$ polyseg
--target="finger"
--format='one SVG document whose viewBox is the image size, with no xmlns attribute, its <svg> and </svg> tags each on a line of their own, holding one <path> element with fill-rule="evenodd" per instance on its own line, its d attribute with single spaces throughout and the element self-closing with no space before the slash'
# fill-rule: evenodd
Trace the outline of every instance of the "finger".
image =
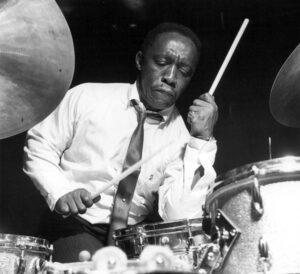
<svg viewBox="0 0 300 274">
<path fill-rule="evenodd" d="M 202 101 L 198 99 L 197 99 L 195 100 L 194 101 L 194 105 L 190 106 L 190 110 L 193 111 L 199 111 L 203 112 L 203 110 L 206 111 L 213 113 L 218 111 L 218 107 L 215 102 L 208 102 Z"/>
<path fill-rule="evenodd" d="M 68 200 L 68 204 L 69 208 L 71 214 L 78 214 L 78 209 L 76 203 L 77 202 L 75 202 L 73 197 L 72 197 Z"/>
<path fill-rule="evenodd" d="M 193 111 L 191 109 L 188 113 L 187 118 L 188 123 L 194 123 L 197 119 L 198 116 L 197 111 Z"/>
<path fill-rule="evenodd" d="M 74 197 L 74 201 L 77 208 L 78 213 L 83 214 L 86 212 L 87 208 L 84 201 L 83 202 L 83 197 L 87 197 L 87 198 L 84 199 L 87 199 L 88 198 L 88 192 L 85 189 L 84 191 L 80 191 L 74 194 L 77 194 Z"/>
<path fill-rule="evenodd" d="M 193 106 L 202 106 L 209 105 L 209 102 L 203 100 L 199 98 L 198 98 L 194 100 L 193 101 L 192 107 Z"/>
<path fill-rule="evenodd" d="M 206 106 L 192 105 L 189 107 L 189 112 L 198 112 L 202 111 L 205 107 L 208 107 L 208 105 Z"/>
<path fill-rule="evenodd" d="M 206 117 L 209 112 L 210 109 L 213 109 L 211 105 L 206 105 L 208 106 L 200 106 L 202 107 L 196 106 L 190 106 L 188 114 L 188 117 L 193 118 L 197 118 L 195 117 L 201 118 Z"/>
<path fill-rule="evenodd" d="M 80 193 L 81 200 L 83 204 L 87 207 L 91 207 L 93 205 L 93 201 L 91 195 L 88 191 L 84 191 Z"/>
<path fill-rule="evenodd" d="M 55 207 L 55 211 L 60 214 L 63 215 L 67 215 L 71 212 L 70 211 L 68 204 L 66 202 L 58 201 L 57 205 Z"/>
<path fill-rule="evenodd" d="M 83 214 L 86 213 L 87 208 L 83 202 L 82 203 L 81 199 L 76 199 L 75 202 L 77 209 L 77 210 L 79 214 Z"/>
<path fill-rule="evenodd" d="M 216 101 L 215 100 L 214 96 L 212 96 L 212 95 L 208 93 L 203 93 L 205 94 L 201 94 L 199 97 L 199 99 L 203 100 L 204 101 L 212 103 Z"/>
<path fill-rule="evenodd" d="M 204 107 L 208 107 L 213 106 L 215 109 L 217 106 L 215 102 L 216 101 L 206 101 L 199 98 L 200 99 L 196 99 L 193 101 L 193 105 L 191 106 Z"/>
</svg>

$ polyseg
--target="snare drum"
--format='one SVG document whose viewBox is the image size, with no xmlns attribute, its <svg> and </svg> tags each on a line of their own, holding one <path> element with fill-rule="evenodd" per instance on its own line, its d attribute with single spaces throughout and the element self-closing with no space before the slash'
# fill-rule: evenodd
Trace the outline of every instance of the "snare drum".
<svg viewBox="0 0 300 274">
<path fill-rule="evenodd" d="M 52 248 L 46 240 L 44 239 L 28 236 L 15 235 L 11 234 L 0 234 L 0 274 L 14 273 L 23 274 L 21 273 L 32 274 L 36 273 L 42 265 L 44 261 L 48 259 L 52 253 Z"/>
<path fill-rule="evenodd" d="M 131 226 L 127 228 L 116 230 L 113 236 L 116 246 L 124 250 L 129 258 L 138 258 L 145 246 L 152 245 L 169 246 L 174 253 L 183 253 L 187 251 L 190 246 L 196 246 L 209 241 L 209 237 L 202 231 L 202 219 L 198 218 L 199 219 L 188 219 L 169 222 L 163 222 L 146 224 Z"/>
<path fill-rule="evenodd" d="M 217 214 L 217 211 L 221 210 L 239 230 L 241 234 L 230 249 L 227 257 L 220 272 L 224 274 L 257 273 L 300 273 L 300 220 L 299 216 L 300 208 L 300 158 L 296 157 L 285 157 L 246 165 L 228 172 L 218 177 L 215 184 L 209 191 L 207 196 L 205 208 L 212 217 L 213 220 Z"/>
</svg>

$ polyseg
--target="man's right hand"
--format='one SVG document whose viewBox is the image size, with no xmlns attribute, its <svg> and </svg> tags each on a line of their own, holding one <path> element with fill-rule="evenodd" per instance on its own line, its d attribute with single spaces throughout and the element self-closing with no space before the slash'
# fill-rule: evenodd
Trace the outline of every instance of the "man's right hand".
<svg viewBox="0 0 300 274">
<path fill-rule="evenodd" d="M 78 213 L 82 214 L 86 212 L 87 208 L 91 207 L 94 203 L 100 200 L 101 199 L 92 199 L 91 193 L 85 189 L 81 188 L 82 189 L 77 189 L 68 193 L 63 196 L 56 202 L 55 209 L 56 212 L 63 215 L 78 214 Z"/>
</svg>

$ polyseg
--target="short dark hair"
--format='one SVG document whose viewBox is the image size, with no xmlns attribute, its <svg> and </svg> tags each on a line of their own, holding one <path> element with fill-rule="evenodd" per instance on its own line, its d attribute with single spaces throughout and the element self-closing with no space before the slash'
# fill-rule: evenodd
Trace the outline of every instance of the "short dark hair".
<svg viewBox="0 0 300 274">
<path fill-rule="evenodd" d="M 141 47 L 142 52 L 146 52 L 147 50 L 152 44 L 158 35 L 164 33 L 176 32 L 186 37 L 190 38 L 195 45 L 197 50 L 198 58 L 199 59 L 200 58 L 201 46 L 201 42 L 198 36 L 189 28 L 183 25 L 177 23 L 169 22 L 165 22 L 159 24 L 154 28 L 148 32 L 143 41 Z"/>
</svg>

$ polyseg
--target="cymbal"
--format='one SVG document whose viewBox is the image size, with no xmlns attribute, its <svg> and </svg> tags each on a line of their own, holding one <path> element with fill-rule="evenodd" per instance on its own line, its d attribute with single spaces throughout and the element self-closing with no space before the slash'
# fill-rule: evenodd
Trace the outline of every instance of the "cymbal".
<svg viewBox="0 0 300 274">
<path fill-rule="evenodd" d="M 296 128 L 300 128 L 300 45 L 298 45 L 290 55 L 284 63 L 277 75 L 273 84 L 271 91 L 269 103 L 271 112 L 273 116 L 277 121 L 283 125 Z"/>
<path fill-rule="evenodd" d="M 71 84 L 74 72 L 74 65 L 75 61 L 73 41 L 69 27 L 59 7 L 54 0 L 6 0 L 0 2 L 0 140 L 25 131 L 43 119 L 54 110 L 61 100 Z"/>
</svg>

